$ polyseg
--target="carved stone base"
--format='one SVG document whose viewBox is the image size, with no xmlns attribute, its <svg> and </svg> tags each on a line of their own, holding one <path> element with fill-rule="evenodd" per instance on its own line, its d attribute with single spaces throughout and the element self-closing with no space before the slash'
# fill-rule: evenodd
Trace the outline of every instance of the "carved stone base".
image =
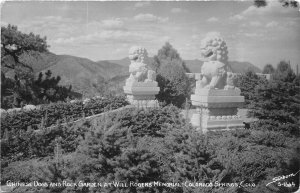
<svg viewBox="0 0 300 193">
<path fill-rule="evenodd" d="M 157 86 L 157 82 L 137 82 L 129 83 L 131 82 L 126 82 L 126 85 L 122 88 L 124 88 L 124 91 L 127 95 L 128 101 L 133 105 L 137 107 L 145 108 L 146 107 L 159 107 L 159 104 L 155 97 L 155 95 L 159 93 L 159 87 Z"/>
<path fill-rule="evenodd" d="M 204 116 L 201 112 L 194 113 L 191 119 L 191 124 L 199 130 L 200 130 L 204 133 L 209 132 L 207 131 L 227 130 L 236 129 L 240 129 L 244 128 L 244 127 L 243 121 L 240 116 L 234 115 L 236 116 L 213 116 L 207 117 L 209 116 Z"/>
<path fill-rule="evenodd" d="M 155 108 L 159 107 L 159 104 L 157 100 L 155 100 L 155 98 L 152 100 L 148 99 L 144 100 L 138 99 L 133 99 L 137 97 L 136 96 L 128 95 L 127 98 L 130 103 L 131 104 L 139 108 Z"/>
<path fill-rule="evenodd" d="M 203 132 L 211 131 L 224 130 L 237 129 L 244 128 L 243 120 L 237 114 L 237 108 L 241 106 L 244 101 L 244 97 L 240 95 L 240 89 L 230 90 L 196 89 L 195 94 L 191 96 L 192 104 L 197 107 L 197 112 L 192 115 L 191 121 L 192 125 L 199 129 Z"/>
</svg>

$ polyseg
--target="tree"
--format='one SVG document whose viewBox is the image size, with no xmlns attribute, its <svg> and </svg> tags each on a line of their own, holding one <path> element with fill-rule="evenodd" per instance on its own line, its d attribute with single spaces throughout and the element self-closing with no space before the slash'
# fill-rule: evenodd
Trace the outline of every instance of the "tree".
<svg viewBox="0 0 300 193">
<path fill-rule="evenodd" d="M 154 68 L 158 74 L 157 77 L 157 81 L 161 90 L 157 96 L 158 100 L 167 104 L 173 104 L 181 108 L 185 101 L 190 95 L 190 90 L 191 92 L 189 80 L 185 73 L 190 71 L 185 64 L 176 50 L 172 47 L 170 43 L 167 42 L 158 52 L 158 53 L 154 58 L 154 62 L 153 64 Z"/>
<path fill-rule="evenodd" d="M 291 67 L 289 62 L 283 60 L 279 62 L 275 71 L 275 74 L 279 76 L 277 76 L 278 78 L 282 77 L 286 77 L 287 73 L 289 74 L 294 72 L 293 71 Z"/>
<path fill-rule="evenodd" d="M 72 87 L 71 84 L 68 88 L 64 86 L 60 86 L 59 83 L 61 79 L 60 76 L 54 77 L 52 77 L 52 73 L 49 69 L 45 74 L 45 78 L 43 80 L 43 73 L 41 72 L 36 80 L 34 80 L 33 84 L 34 94 L 33 94 L 35 98 L 40 100 L 39 103 L 44 103 L 62 101 L 69 97 L 71 92 Z"/>
<path fill-rule="evenodd" d="M 1 102 L 1 108 L 21 107 L 25 103 L 37 104 L 51 102 L 55 102 L 59 100 L 63 100 L 70 96 L 71 91 L 71 87 L 67 88 L 62 86 L 58 86 L 60 79 L 59 75 L 57 78 L 51 77 L 51 71 L 46 72 L 46 76 L 45 80 L 42 80 L 43 75 L 41 72 L 37 80 L 35 80 L 33 68 L 30 63 L 23 62 L 22 57 L 27 54 L 31 55 L 35 53 L 36 54 L 44 52 L 48 52 L 48 46 L 46 41 L 46 37 L 42 38 L 38 35 L 34 35 L 33 33 L 25 34 L 18 30 L 17 27 L 9 24 L 7 27 L 2 26 L 1 29 Z"/>
<path fill-rule="evenodd" d="M 154 57 L 154 61 L 152 65 L 153 66 L 155 71 L 157 72 L 157 71 L 162 65 L 170 63 L 175 64 L 177 64 L 183 67 L 185 71 L 186 72 L 190 72 L 190 71 L 183 60 L 181 58 L 178 52 L 172 46 L 169 42 L 166 42 L 164 46 L 159 50 L 157 55 L 155 56 Z"/>
<path fill-rule="evenodd" d="M 47 52 L 49 47 L 46 42 L 46 37 L 42 38 L 38 35 L 34 35 L 32 32 L 28 34 L 23 33 L 19 31 L 18 32 L 17 26 L 15 26 L 8 24 L 7 28 L 3 26 L 1 28 L 1 67 L 5 67 L 14 69 L 15 67 L 16 66 L 21 65 L 28 68 L 32 68 L 26 64 L 22 63 L 23 62 L 19 60 L 21 55 L 30 51 Z"/>
<path fill-rule="evenodd" d="M 207 166 L 210 156 L 206 149 L 205 137 L 191 127 L 185 127 L 185 122 L 180 113 L 180 109 L 173 106 L 156 109 L 127 109 L 117 115 L 111 115 L 111 119 L 102 122 L 92 130 L 86 133 L 85 138 L 78 147 L 77 150 L 70 159 L 65 162 L 67 166 L 65 173 L 68 174 L 68 178 L 77 182 L 82 181 L 91 182 L 95 181 L 106 182 L 111 182 L 115 181 L 130 184 L 130 182 L 141 183 L 150 183 L 154 181 L 164 183 L 179 183 L 187 181 L 202 181 L 209 182 L 210 178 L 219 172 L 215 169 L 217 166 L 213 165 Z M 148 192 L 172 192 L 179 193 L 184 192 L 182 187 L 153 186 L 141 188 L 134 186 L 124 188 L 120 187 L 109 186 L 102 188 L 97 186 L 97 190 L 103 192 L 135 192 L 139 193 Z M 195 187 L 186 187 L 191 192 L 200 192 L 198 191 L 192 191 Z"/>
<path fill-rule="evenodd" d="M 270 64 L 268 64 L 264 66 L 262 73 L 265 74 L 273 74 L 275 71 L 274 67 Z"/>
<path fill-rule="evenodd" d="M 300 113 L 300 76 L 295 74 L 288 63 L 281 61 L 278 65 L 274 76 L 271 81 L 264 84 L 262 84 L 255 88 L 255 91 L 253 96 L 253 100 L 250 107 L 251 109 L 251 114 L 259 119 L 260 119 L 260 125 L 267 129 L 274 130 L 278 130 L 290 134 L 294 135 L 299 136 Z"/>
<path fill-rule="evenodd" d="M 264 0 L 254 0 L 254 5 L 259 8 L 260 7 L 265 7 L 267 4 L 268 3 Z"/>
<path fill-rule="evenodd" d="M 34 35 L 33 33 L 27 34 L 18 31 L 17 26 L 9 25 L 6 27 L 2 26 L 1 29 L 1 79 L 3 79 L 3 85 L 1 85 L 1 103 L 3 107 L 4 97 L 8 96 L 12 96 L 13 106 L 20 106 L 22 99 L 28 100 L 31 92 L 29 88 L 32 82 L 34 77 L 31 66 L 22 62 L 20 59 L 21 55 L 30 51 L 46 52 L 48 46 L 46 42 L 46 38 L 42 38 L 38 35 Z M 14 72 L 14 78 L 6 77 L 5 74 L 9 69 Z M 6 104 L 9 106 L 11 104 Z"/>
<path fill-rule="evenodd" d="M 158 95 L 157 96 L 158 100 L 166 103 L 167 104 L 172 104 L 178 107 L 182 107 L 187 97 L 189 97 L 189 81 L 183 69 L 183 68 L 178 65 L 171 64 L 167 64 L 163 66 L 162 66 L 157 77 L 158 86 L 160 87 L 160 91 Z"/>
<path fill-rule="evenodd" d="M 256 86 L 263 84 L 268 81 L 264 78 L 260 77 L 253 72 L 253 71 L 250 70 L 245 73 L 237 76 L 234 80 L 234 85 L 239 88 L 241 89 L 241 95 L 245 97 L 245 105 L 248 106 L 252 102 L 253 98 L 253 92 Z"/>
<path fill-rule="evenodd" d="M 282 5 L 284 7 L 291 7 L 295 8 L 299 7 L 299 5 L 298 1 L 294 0 L 279 0 L 279 1 Z M 258 8 L 267 6 L 267 1 L 265 0 L 254 0 L 254 6 L 258 7 Z"/>
</svg>

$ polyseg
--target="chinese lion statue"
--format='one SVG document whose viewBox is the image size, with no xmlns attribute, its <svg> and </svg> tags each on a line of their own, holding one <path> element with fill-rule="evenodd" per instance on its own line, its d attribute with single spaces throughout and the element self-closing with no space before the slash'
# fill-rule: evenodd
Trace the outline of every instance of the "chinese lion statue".
<svg viewBox="0 0 300 193">
<path fill-rule="evenodd" d="M 217 35 L 211 35 L 203 39 L 201 43 L 201 55 L 205 62 L 204 62 L 202 67 L 201 68 L 201 77 L 198 84 L 200 88 L 213 89 L 224 89 L 224 88 L 227 83 L 226 84 L 227 74 L 227 70 L 228 54 L 227 47 L 225 42 L 222 38 Z"/>
<path fill-rule="evenodd" d="M 155 71 L 152 70 L 148 68 L 147 64 L 148 62 L 148 54 L 146 49 L 140 46 L 133 46 L 129 51 L 129 58 L 131 62 L 131 63 L 129 67 L 130 77 L 128 78 L 132 81 L 143 82 L 151 82 L 155 81 L 156 75 Z"/>
</svg>

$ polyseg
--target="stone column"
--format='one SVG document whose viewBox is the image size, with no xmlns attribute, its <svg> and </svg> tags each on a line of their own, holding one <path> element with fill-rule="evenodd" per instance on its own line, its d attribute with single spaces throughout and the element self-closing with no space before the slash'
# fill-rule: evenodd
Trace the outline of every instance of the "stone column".
<svg viewBox="0 0 300 193">
<path fill-rule="evenodd" d="M 159 104 L 155 97 L 159 92 L 158 84 L 156 81 L 156 73 L 149 68 L 148 62 L 148 58 L 146 49 L 140 46 L 135 46 L 130 49 L 129 54 L 129 59 L 132 61 L 129 67 L 130 77 L 126 81 L 124 88 L 123 86 L 124 91 L 127 95 L 129 102 L 133 105 L 137 107 L 158 107 Z"/>
<path fill-rule="evenodd" d="M 194 113 L 191 119 L 192 125 L 199 129 L 203 132 L 221 130 L 237 129 L 244 128 L 243 120 L 237 114 L 238 109 L 237 108 L 242 106 L 244 101 L 244 97 L 240 95 L 240 89 L 230 90 L 196 89 L 194 95 L 191 95 L 192 104 L 197 107 L 196 113 Z"/>
</svg>

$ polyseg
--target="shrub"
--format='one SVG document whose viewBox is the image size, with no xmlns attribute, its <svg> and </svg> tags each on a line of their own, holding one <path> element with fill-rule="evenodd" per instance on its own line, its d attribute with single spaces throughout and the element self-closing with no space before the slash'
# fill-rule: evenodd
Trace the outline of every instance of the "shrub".
<svg viewBox="0 0 300 193">
<path fill-rule="evenodd" d="M 1 140 L 1 164 L 2 168 L 7 166 L 10 163 L 16 161 L 25 160 L 50 156 L 53 156 L 56 148 L 58 144 L 63 153 L 74 152 L 79 144 L 79 142 L 83 139 L 86 132 L 90 126 L 87 121 L 82 124 L 62 126 L 61 125 L 54 127 L 50 129 L 43 129 L 37 132 L 33 130 L 23 131 L 20 132 L 15 135 L 10 135 L 7 139 Z"/>
<path fill-rule="evenodd" d="M 279 188 L 274 185 L 266 187 L 267 183 L 272 181 L 274 177 L 297 172 L 299 168 L 297 164 L 300 156 L 294 156 L 295 152 L 291 147 L 300 147 L 297 138 L 290 138 L 276 131 L 263 131 L 259 129 L 253 129 L 214 133 L 203 135 L 194 129 L 183 119 L 179 109 L 173 106 L 167 106 L 163 108 L 141 109 L 125 109 L 109 114 L 96 122 L 92 125 L 86 124 L 79 129 L 67 129 L 62 133 L 57 131 L 45 136 L 45 143 L 38 144 L 37 146 L 50 146 L 49 150 L 44 148 L 48 152 L 54 152 L 56 143 L 55 136 L 62 136 L 65 143 L 60 142 L 63 154 L 52 159 L 43 173 L 38 173 L 41 181 L 59 181 L 66 180 L 73 183 L 84 182 L 123 182 L 129 185 L 131 182 L 140 183 L 157 181 L 180 183 L 184 182 L 221 183 L 246 183 L 255 184 L 255 187 L 214 187 L 210 188 L 196 187 L 168 187 L 164 186 L 156 187 L 117 187 L 113 186 L 92 188 L 84 187 L 72 187 L 50 191 L 65 192 L 146 192 L 173 192 L 177 193 L 188 192 L 194 193 L 199 192 L 209 193 L 260 192 L 264 193 L 279 192 L 289 192 L 288 188 Z M 17 175 L 8 173 L 6 167 L 12 167 L 11 163 L 5 166 L 6 175 L 10 175 L 16 179 Z M 53 164 L 57 158 L 58 164 Z M 77 135 L 85 133 L 82 137 Z M 75 130 L 79 133 L 71 133 Z M 69 142 L 67 136 L 71 137 Z M 52 141 L 47 139 L 52 137 Z"/>
<path fill-rule="evenodd" d="M 247 107 L 251 104 L 254 97 L 254 89 L 259 85 L 268 83 L 266 82 L 268 81 L 264 78 L 260 77 L 257 75 L 252 71 L 247 71 L 246 73 L 239 75 L 234 79 L 234 85 L 239 88 L 241 89 L 241 95 L 245 97 L 245 104 L 243 104 Z"/>
<path fill-rule="evenodd" d="M 247 131 L 240 130 L 222 134 L 222 135 L 209 134 L 209 149 L 212 156 L 212 163 L 224 168 L 221 177 L 219 178 L 220 182 L 231 182 L 229 183 L 245 181 L 243 183 L 254 183 L 256 187 L 241 187 L 231 192 L 261 192 L 265 193 L 278 192 L 290 192 L 289 188 L 276 187 L 276 184 L 271 186 L 266 187 L 267 183 L 271 182 L 274 177 L 286 174 L 296 173 L 298 171 L 293 163 L 300 158 L 295 158 L 292 147 L 296 145 L 296 139 L 288 138 L 280 133 L 276 132 L 263 132 L 265 131 L 251 129 Z"/>
<path fill-rule="evenodd" d="M 154 61 L 151 65 L 158 74 L 157 77 L 157 81 L 160 88 L 160 91 L 156 98 L 161 102 L 167 104 L 172 104 L 180 108 L 182 107 L 187 98 L 189 98 L 191 93 L 191 84 L 188 78 L 185 73 L 190 71 L 185 64 L 185 63 L 181 58 L 178 52 L 173 48 L 171 44 L 167 42 L 158 52 L 156 56 L 154 56 Z"/>
<path fill-rule="evenodd" d="M 116 115 L 111 116 L 111 121 L 106 123 L 102 122 L 95 126 L 78 147 L 77 151 L 72 156 L 65 160 L 67 178 L 75 182 L 82 181 L 90 182 L 99 181 L 103 182 L 112 181 L 121 181 L 130 184 L 131 181 L 137 183 L 158 181 L 162 182 L 176 182 L 180 183 L 186 180 L 192 181 L 205 179 L 207 182 L 210 177 L 214 175 L 215 170 L 206 167 L 210 157 L 205 148 L 205 138 L 185 123 L 180 114 L 179 109 L 173 106 L 168 106 L 163 108 L 151 109 L 125 110 Z M 164 186 L 147 188 L 133 187 L 126 188 L 114 187 L 97 188 L 98 191 L 107 192 L 183 192 L 183 187 L 168 187 Z M 92 189 L 80 191 L 87 192 Z"/>
<path fill-rule="evenodd" d="M 23 161 L 19 161 L 8 164 L 8 166 L 3 169 L 1 180 L 1 184 L 8 182 L 6 181 L 29 183 L 35 181 L 33 180 L 38 180 L 38 174 L 40 173 L 40 169 L 45 167 L 48 165 L 47 161 L 43 161 L 36 159 L 30 159 L 32 160 Z"/>
<path fill-rule="evenodd" d="M 14 135 L 21 130 L 27 131 L 28 126 L 35 130 L 39 128 L 48 127 L 56 124 L 59 122 L 65 122 L 82 118 L 84 116 L 90 116 L 94 114 L 98 114 L 110 110 L 119 108 L 129 104 L 124 97 L 110 97 L 112 98 L 96 99 L 91 99 L 89 103 L 83 104 L 82 102 L 74 103 L 55 103 L 47 105 L 42 105 L 40 109 L 31 110 L 27 111 L 21 111 L 13 113 L 6 114 L 1 117 L 1 138 L 3 138 L 5 133 L 10 133 L 8 134 Z"/>
</svg>

